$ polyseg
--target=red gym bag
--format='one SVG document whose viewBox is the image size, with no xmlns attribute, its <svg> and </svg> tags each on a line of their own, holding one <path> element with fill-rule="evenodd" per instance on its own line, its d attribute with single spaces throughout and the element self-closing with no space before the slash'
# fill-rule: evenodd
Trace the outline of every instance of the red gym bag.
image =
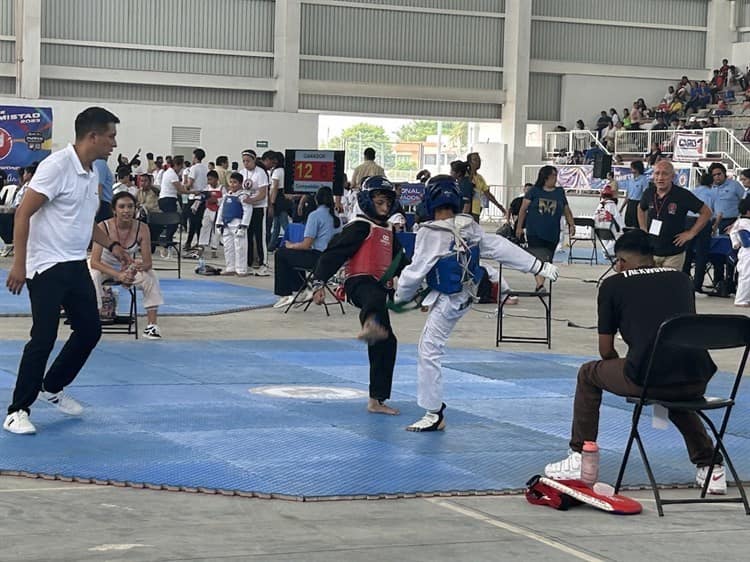
<svg viewBox="0 0 750 562">
<path fill-rule="evenodd" d="M 535 505 L 546 505 L 559 510 L 566 510 L 584 503 L 601 510 L 618 515 L 631 515 L 640 513 L 642 509 L 641 503 L 622 495 L 613 495 L 609 496 L 598 494 L 587 484 L 580 480 L 555 480 L 536 475 L 527 482 L 526 500 Z"/>
</svg>

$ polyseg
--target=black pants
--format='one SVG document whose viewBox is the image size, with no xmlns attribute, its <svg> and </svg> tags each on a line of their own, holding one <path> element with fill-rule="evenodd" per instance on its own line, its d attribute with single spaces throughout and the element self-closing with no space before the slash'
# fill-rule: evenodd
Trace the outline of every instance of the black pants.
<svg viewBox="0 0 750 562">
<path fill-rule="evenodd" d="M 392 383 L 397 351 L 397 340 L 392 329 L 386 304 L 388 293 L 384 286 L 371 277 L 360 276 L 347 280 L 345 284 L 345 291 L 350 301 L 360 309 L 359 319 L 362 325 L 373 314 L 377 320 L 388 332 L 388 337 L 368 347 L 368 354 L 370 365 L 370 374 L 369 397 L 378 400 L 390 399 Z"/>
<path fill-rule="evenodd" d="M 113 217 L 113 214 L 111 205 L 111 201 L 107 201 L 101 200 L 99 208 L 96 215 L 95 220 L 98 223 Z"/>
<path fill-rule="evenodd" d="M 637 212 L 640 201 L 638 200 L 628 200 L 626 207 L 626 211 L 624 219 L 625 225 L 626 227 L 635 228 L 639 228 Z"/>
<path fill-rule="evenodd" d="M 158 203 L 161 211 L 167 213 L 173 213 L 178 212 L 178 199 L 173 197 L 164 197 L 159 199 Z M 173 225 L 170 225 L 166 227 L 165 237 L 167 242 L 172 243 L 174 235 L 177 230 L 178 226 L 177 224 Z"/>
<path fill-rule="evenodd" d="M 734 267 L 731 262 L 727 260 L 727 255 L 713 254 L 709 257 L 714 269 L 714 284 L 717 285 L 726 279 L 731 284 L 734 279 Z M 724 230 L 736 221 L 736 217 L 721 219 L 719 223 L 718 234 L 724 235 Z"/>
<path fill-rule="evenodd" d="M 199 206 L 197 211 L 195 212 L 188 208 L 189 215 L 188 220 L 189 224 L 189 228 L 186 246 L 188 248 L 192 247 L 192 242 L 194 237 L 198 242 L 203 218 L 205 211 L 205 202 L 202 201 Z"/>
<path fill-rule="evenodd" d="M 279 248 L 274 255 L 274 293 L 279 296 L 288 296 L 296 293 L 302 287 L 304 280 L 299 272 L 294 270 L 294 268 L 303 268 L 309 271 L 315 268 L 321 253 L 319 250 L 299 250 L 283 248 Z"/>
<path fill-rule="evenodd" d="M 94 286 L 85 260 L 60 263 L 27 281 L 31 305 L 33 321 L 30 340 L 25 346 L 20 364 L 12 403 L 8 409 L 8 413 L 24 410 L 29 411 L 40 390 L 56 393 L 71 383 L 79 373 L 101 336 L 101 328 Z M 45 368 L 57 337 L 61 305 L 64 309 L 72 327 L 72 334 L 45 375 Z"/>
<path fill-rule="evenodd" d="M 0 213 L 0 237 L 4 243 L 9 244 L 13 244 L 14 215 L 12 211 L 11 213 Z"/>
<path fill-rule="evenodd" d="M 256 256 L 258 257 L 258 266 L 265 265 L 266 253 L 266 248 L 265 241 L 266 237 L 265 230 L 265 219 L 267 208 L 254 208 L 252 214 L 248 235 L 248 266 L 252 267 Z"/>
<path fill-rule="evenodd" d="M 693 274 L 694 290 L 700 292 L 702 289 L 705 277 L 711 240 L 711 221 L 698 233 L 698 235 L 685 246 L 686 256 L 685 262 L 683 268 L 683 272 L 690 274 L 692 261 L 695 260 L 695 269 Z M 686 220 L 686 230 L 691 229 L 698 218 L 689 216 Z"/>
</svg>

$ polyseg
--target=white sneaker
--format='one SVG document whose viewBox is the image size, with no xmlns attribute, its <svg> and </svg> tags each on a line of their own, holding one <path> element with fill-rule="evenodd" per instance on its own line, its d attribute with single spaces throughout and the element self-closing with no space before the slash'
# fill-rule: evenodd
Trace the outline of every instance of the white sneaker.
<svg viewBox="0 0 750 562">
<path fill-rule="evenodd" d="M 43 391 L 38 395 L 42 400 L 54 406 L 67 415 L 76 416 L 81 415 L 83 411 L 82 405 L 62 391 L 54 393 Z"/>
<path fill-rule="evenodd" d="M 306 289 L 295 298 L 293 297 L 294 302 L 299 303 L 305 303 L 313 299 L 313 293 L 310 289 Z"/>
<path fill-rule="evenodd" d="M 424 416 L 421 419 L 406 427 L 406 431 L 417 432 L 441 431 L 445 428 L 444 411 L 446 407 L 444 402 L 438 412 L 426 411 Z"/>
<path fill-rule="evenodd" d="M 287 295 L 289 296 L 282 296 L 273 306 L 273 308 L 284 308 L 286 307 L 293 302 L 295 296 L 291 295 Z"/>
<path fill-rule="evenodd" d="M 159 329 L 157 325 L 152 324 L 147 326 L 144 330 L 143 334 L 145 338 L 152 339 L 161 339 L 162 337 Z"/>
<path fill-rule="evenodd" d="M 263 265 L 259 267 L 253 272 L 254 275 L 262 277 L 266 277 L 271 275 L 271 273 L 267 266 Z"/>
<path fill-rule="evenodd" d="M 702 292 L 696 291 L 695 290 L 694 295 L 696 299 L 708 298 L 708 295 Z"/>
<path fill-rule="evenodd" d="M 724 466 L 720 465 L 714 465 L 709 484 L 707 490 L 709 494 L 719 495 L 723 495 L 727 493 L 726 475 Z M 696 476 L 696 482 L 701 489 L 705 482 L 706 477 L 708 473 L 708 466 L 703 466 L 701 467 L 697 467 Z"/>
<path fill-rule="evenodd" d="M 32 434 L 36 433 L 36 427 L 30 422 L 28 413 L 24 410 L 20 410 L 9 414 L 8 414 L 4 422 L 3 427 L 6 431 L 17 434 Z"/>
<path fill-rule="evenodd" d="M 570 450 L 568 457 L 558 462 L 549 464 L 545 468 L 545 475 L 550 478 L 555 479 L 580 479 L 581 475 L 581 453 Z"/>
</svg>

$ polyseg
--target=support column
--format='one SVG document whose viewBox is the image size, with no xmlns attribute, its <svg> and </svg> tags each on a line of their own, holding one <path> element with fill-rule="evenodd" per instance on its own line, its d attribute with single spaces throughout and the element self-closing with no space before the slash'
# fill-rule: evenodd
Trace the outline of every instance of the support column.
<svg viewBox="0 0 750 562">
<path fill-rule="evenodd" d="M 41 0 L 15 0 L 15 26 L 17 67 L 16 84 L 16 96 L 21 98 L 36 99 L 40 97 L 41 40 Z"/>
<path fill-rule="evenodd" d="M 300 0 L 277 0 L 275 4 L 274 73 L 277 83 L 277 90 L 274 100 L 274 109 L 278 111 L 291 112 L 297 112 L 299 108 L 299 84 L 301 5 Z"/>
<path fill-rule="evenodd" d="M 521 185 L 524 156 L 526 149 L 526 127 L 528 120 L 529 73 L 530 68 L 531 3 L 527 0 L 506 0 L 506 12 L 504 34 L 504 61 L 503 82 L 506 98 L 502 114 L 502 138 L 507 147 L 503 178 L 504 185 Z"/>
<path fill-rule="evenodd" d="M 736 9 L 734 2 L 725 0 L 711 0 L 708 5 L 705 62 L 706 69 L 718 69 L 721 65 L 721 59 L 728 58 L 732 64 L 738 64 L 731 59 L 732 51 L 732 43 L 736 40 L 737 32 L 731 30 L 733 19 L 732 11 Z M 739 64 L 739 68 L 744 66 Z"/>
</svg>

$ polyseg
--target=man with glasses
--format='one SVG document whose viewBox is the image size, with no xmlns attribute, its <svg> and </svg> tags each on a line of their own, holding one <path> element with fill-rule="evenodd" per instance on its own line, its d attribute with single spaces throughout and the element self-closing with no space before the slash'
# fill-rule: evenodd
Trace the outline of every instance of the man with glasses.
<svg viewBox="0 0 750 562">
<path fill-rule="evenodd" d="M 660 160 L 654 165 L 652 183 L 643 193 L 638 207 L 638 221 L 640 229 L 648 233 L 654 249 L 654 259 L 657 266 L 682 270 L 685 259 L 685 245 L 697 236 L 711 218 L 711 209 L 688 190 L 673 184 L 674 170 L 672 163 L 666 160 Z M 699 215 L 690 229 L 686 230 L 686 217 L 689 210 Z"/>
</svg>

